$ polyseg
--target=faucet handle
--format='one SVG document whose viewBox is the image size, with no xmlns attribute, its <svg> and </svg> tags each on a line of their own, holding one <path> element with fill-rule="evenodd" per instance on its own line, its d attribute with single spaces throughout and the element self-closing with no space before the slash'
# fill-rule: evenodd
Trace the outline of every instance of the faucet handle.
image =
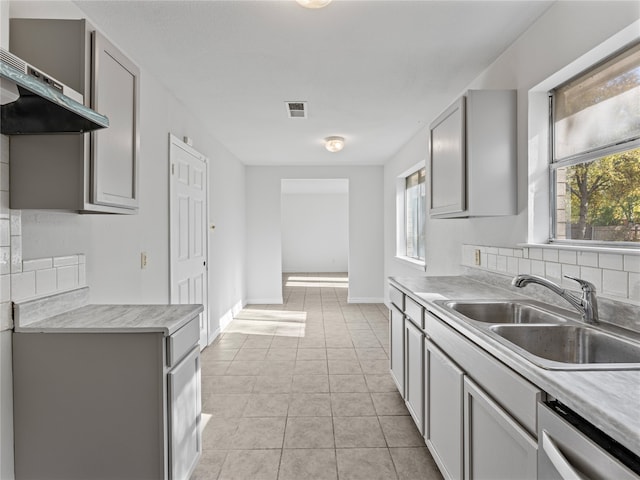
<svg viewBox="0 0 640 480">
<path fill-rule="evenodd" d="M 564 275 L 564 277 L 575 281 L 579 284 L 584 293 L 594 293 L 596 292 L 596 288 L 594 284 L 588 281 L 581 279 L 580 278 L 568 275 Z"/>
</svg>

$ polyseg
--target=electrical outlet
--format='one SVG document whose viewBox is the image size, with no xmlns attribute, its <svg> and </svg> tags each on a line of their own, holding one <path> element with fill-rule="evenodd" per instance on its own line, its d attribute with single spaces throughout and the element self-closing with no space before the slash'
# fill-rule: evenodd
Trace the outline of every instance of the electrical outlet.
<svg viewBox="0 0 640 480">
<path fill-rule="evenodd" d="M 147 253 L 145 252 L 141 252 L 140 263 L 141 270 L 142 269 L 146 269 L 148 261 Z"/>
<path fill-rule="evenodd" d="M 478 265 L 478 267 L 481 263 L 481 251 L 480 249 L 476 249 L 475 252 L 475 265 Z"/>
</svg>

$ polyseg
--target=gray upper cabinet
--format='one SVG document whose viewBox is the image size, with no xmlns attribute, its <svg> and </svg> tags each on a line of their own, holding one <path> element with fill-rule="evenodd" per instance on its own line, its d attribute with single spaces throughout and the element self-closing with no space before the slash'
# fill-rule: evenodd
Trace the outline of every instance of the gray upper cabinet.
<svg viewBox="0 0 640 480">
<path fill-rule="evenodd" d="M 10 145 L 11 209 L 50 209 L 78 211 L 84 213 L 112 213 L 137 214 L 138 202 L 139 115 L 139 68 L 85 20 L 33 19 L 10 19 L 10 51 L 47 72 L 83 95 L 85 104 L 109 118 L 110 128 L 91 133 L 79 134 L 14 136 Z"/>
<path fill-rule="evenodd" d="M 430 180 L 430 214 L 432 218 L 453 218 L 477 216 L 492 216 L 513 215 L 517 213 L 516 174 L 517 170 L 516 131 L 516 90 L 470 90 L 433 121 L 430 127 L 429 148 Z"/>
</svg>

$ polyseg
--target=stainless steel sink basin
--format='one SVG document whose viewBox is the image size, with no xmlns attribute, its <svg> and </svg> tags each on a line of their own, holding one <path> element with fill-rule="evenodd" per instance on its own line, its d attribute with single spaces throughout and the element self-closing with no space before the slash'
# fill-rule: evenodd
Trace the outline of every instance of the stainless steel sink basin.
<svg viewBox="0 0 640 480">
<path fill-rule="evenodd" d="M 546 368 L 564 368 L 545 361 L 574 365 L 582 369 L 590 365 L 596 365 L 598 369 L 610 365 L 615 365 L 611 368 L 640 368 L 640 344 L 593 328 L 574 325 L 494 325 L 488 329 L 525 352 L 519 352 L 532 361 Z M 531 358 L 528 354 L 538 358 Z"/>
<path fill-rule="evenodd" d="M 446 307 L 453 310 L 470 319 L 480 322 L 494 324 L 541 324 L 551 323 L 556 324 L 566 322 L 564 317 L 542 309 L 533 304 L 520 301 L 504 300 L 506 301 L 449 301 L 441 303 Z"/>
</svg>

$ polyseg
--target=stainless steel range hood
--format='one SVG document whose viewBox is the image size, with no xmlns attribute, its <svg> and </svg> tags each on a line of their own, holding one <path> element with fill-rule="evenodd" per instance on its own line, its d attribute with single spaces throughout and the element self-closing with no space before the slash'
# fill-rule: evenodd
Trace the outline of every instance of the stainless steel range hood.
<svg viewBox="0 0 640 480">
<path fill-rule="evenodd" d="M 7 51 L 0 49 L 0 79 L 2 86 L 0 132 L 7 135 L 65 133 L 82 133 L 107 127 L 109 123 L 108 118 L 83 105 L 83 96 L 49 76 Z"/>
</svg>

